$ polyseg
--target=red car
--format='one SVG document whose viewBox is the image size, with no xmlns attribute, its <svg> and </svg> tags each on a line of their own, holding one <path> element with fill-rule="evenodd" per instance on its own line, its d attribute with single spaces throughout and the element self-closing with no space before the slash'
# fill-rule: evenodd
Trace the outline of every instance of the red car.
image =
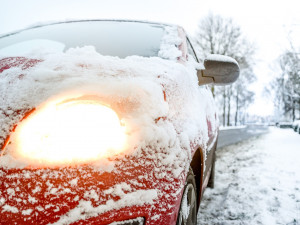
<svg viewBox="0 0 300 225">
<path fill-rule="evenodd" d="M 206 84 L 228 84 L 233 82 L 239 77 L 239 66 L 235 60 L 224 56 L 213 55 L 204 60 L 204 66 L 200 64 L 189 40 L 182 28 L 172 25 L 133 21 L 75 21 L 56 23 L 34 27 L 0 37 L 0 147 L 1 151 L 0 164 L 0 224 L 154 224 L 197 224 L 197 211 L 205 186 L 213 186 L 215 152 L 218 134 L 218 119 L 212 94 Z"/>
</svg>

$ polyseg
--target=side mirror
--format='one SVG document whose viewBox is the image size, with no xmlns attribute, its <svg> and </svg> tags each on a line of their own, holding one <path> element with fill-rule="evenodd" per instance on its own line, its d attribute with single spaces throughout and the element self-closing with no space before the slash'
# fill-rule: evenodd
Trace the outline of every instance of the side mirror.
<svg viewBox="0 0 300 225">
<path fill-rule="evenodd" d="M 199 85 L 201 85 L 213 83 L 217 85 L 223 85 L 230 84 L 234 82 L 238 79 L 240 71 L 238 63 L 232 58 L 227 56 L 212 54 L 204 60 L 204 65 L 205 69 L 203 70 L 198 70 L 197 73 Z"/>
</svg>

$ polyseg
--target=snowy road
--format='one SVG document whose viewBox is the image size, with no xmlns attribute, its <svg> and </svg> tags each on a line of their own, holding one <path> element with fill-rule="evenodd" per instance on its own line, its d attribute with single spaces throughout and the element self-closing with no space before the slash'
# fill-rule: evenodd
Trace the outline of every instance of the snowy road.
<svg viewBox="0 0 300 225">
<path fill-rule="evenodd" d="M 295 225 L 300 224 L 300 135 L 289 129 L 270 128 L 270 133 L 251 139 L 242 143 L 221 148 L 217 151 L 216 174 L 216 181 L 214 189 L 206 189 L 201 204 L 198 216 L 198 224 L 227 224 L 255 224 L 272 225 L 276 224 Z"/>
<path fill-rule="evenodd" d="M 268 126 L 258 125 L 249 125 L 242 128 L 234 129 L 235 128 L 227 129 L 222 129 L 219 134 L 217 147 L 220 148 L 237 143 L 248 139 L 254 136 L 257 136 L 261 134 L 266 133 L 270 130 Z"/>
</svg>

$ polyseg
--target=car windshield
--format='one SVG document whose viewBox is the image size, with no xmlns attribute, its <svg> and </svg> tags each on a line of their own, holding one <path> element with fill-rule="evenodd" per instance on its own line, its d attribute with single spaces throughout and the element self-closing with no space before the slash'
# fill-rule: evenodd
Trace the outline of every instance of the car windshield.
<svg viewBox="0 0 300 225">
<path fill-rule="evenodd" d="M 75 22 L 65 22 L 31 28 L 9 35 L 4 36 L 0 38 L 0 55 L 16 56 L 19 55 L 29 54 L 35 51 L 44 49 L 64 52 L 70 48 L 88 46 L 94 46 L 97 52 L 103 55 L 116 56 L 123 58 L 128 56 L 135 55 L 147 57 L 158 56 L 161 41 L 164 31 L 163 25 L 140 22 L 120 21 L 77 21 Z"/>
</svg>

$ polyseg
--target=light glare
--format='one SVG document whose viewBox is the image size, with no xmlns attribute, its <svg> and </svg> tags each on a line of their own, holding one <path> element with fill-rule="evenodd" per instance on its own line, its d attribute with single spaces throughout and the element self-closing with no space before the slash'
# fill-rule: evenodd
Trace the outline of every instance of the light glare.
<svg viewBox="0 0 300 225">
<path fill-rule="evenodd" d="M 123 150 L 125 142 L 125 137 L 124 130 L 120 123 L 118 116 L 113 110 L 96 102 L 84 100 L 74 101 L 59 104 L 49 104 L 43 109 L 29 116 L 16 130 L 16 139 L 17 147 L 15 153 L 17 158 L 41 163 L 49 165 L 63 165 L 92 162 L 118 153 Z"/>
</svg>

